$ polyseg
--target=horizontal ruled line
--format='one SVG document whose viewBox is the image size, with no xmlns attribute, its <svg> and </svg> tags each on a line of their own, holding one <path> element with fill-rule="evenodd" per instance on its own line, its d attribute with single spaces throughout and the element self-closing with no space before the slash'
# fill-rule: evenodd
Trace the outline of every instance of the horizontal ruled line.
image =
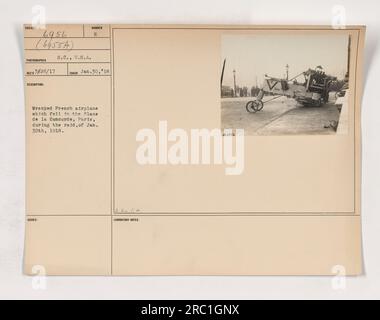
<svg viewBox="0 0 380 320">
<path fill-rule="evenodd" d="M 65 77 L 69 76 L 78 77 L 84 76 L 82 77 L 96 77 L 107 76 L 105 77 L 111 76 L 111 74 L 103 75 L 80 75 L 68 74 L 66 75 L 24 75 L 27 77 Z"/>
<path fill-rule="evenodd" d="M 26 37 L 26 36 L 23 38 L 28 39 L 73 39 L 71 38 L 76 39 L 107 39 L 111 37 L 107 36 L 109 37 L 99 37 L 101 36 L 95 37 L 82 37 L 84 36 L 76 37 L 58 37 Z"/>
<path fill-rule="evenodd" d="M 110 64 L 111 62 L 112 61 L 97 62 L 99 61 L 93 62 L 80 62 L 76 61 L 58 62 L 40 61 L 25 61 L 25 64 L 68 64 L 66 63 L 71 64 Z"/>
</svg>

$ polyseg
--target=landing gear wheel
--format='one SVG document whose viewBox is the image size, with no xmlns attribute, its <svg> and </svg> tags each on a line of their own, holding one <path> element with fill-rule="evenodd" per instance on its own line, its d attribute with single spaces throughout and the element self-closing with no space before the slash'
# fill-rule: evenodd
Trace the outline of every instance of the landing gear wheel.
<svg viewBox="0 0 380 320">
<path fill-rule="evenodd" d="M 261 111 L 263 109 L 264 105 L 264 104 L 261 100 L 257 100 L 255 101 L 257 104 L 257 111 Z"/>
<path fill-rule="evenodd" d="M 264 105 L 262 101 L 260 100 L 253 100 L 255 101 L 250 101 L 246 104 L 246 108 L 247 112 L 252 113 L 254 113 L 258 111 L 262 110 L 262 109 Z"/>
</svg>

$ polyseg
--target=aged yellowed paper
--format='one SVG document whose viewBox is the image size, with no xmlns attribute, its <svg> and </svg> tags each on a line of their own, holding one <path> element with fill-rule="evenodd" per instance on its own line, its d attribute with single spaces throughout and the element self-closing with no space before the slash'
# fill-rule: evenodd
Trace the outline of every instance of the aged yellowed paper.
<svg viewBox="0 0 380 320">
<path fill-rule="evenodd" d="M 362 86 L 362 67 L 365 27 L 357 26 L 335 29 L 325 26 L 130 25 L 48 25 L 44 28 L 24 25 L 24 41 L 27 153 L 27 187 L 25 273 L 43 272 L 50 275 L 335 275 L 338 271 L 351 276 L 362 273 L 361 248 L 360 195 L 360 109 Z"/>
</svg>

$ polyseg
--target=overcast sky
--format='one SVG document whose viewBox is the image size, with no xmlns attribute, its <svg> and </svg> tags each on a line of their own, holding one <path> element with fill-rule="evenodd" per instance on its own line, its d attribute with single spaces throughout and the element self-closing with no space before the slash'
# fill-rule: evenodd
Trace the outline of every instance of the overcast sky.
<svg viewBox="0 0 380 320">
<path fill-rule="evenodd" d="M 226 35 L 222 36 L 222 62 L 226 57 L 226 64 L 224 76 L 223 85 L 233 86 L 233 70 L 236 69 L 236 81 L 238 86 L 246 86 L 250 87 L 256 84 L 256 77 L 260 87 L 265 74 L 275 77 L 285 77 L 286 72 L 285 65 L 289 64 L 289 79 L 310 68 L 314 69 L 317 65 L 321 65 L 327 74 L 343 78 L 347 70 L 348 49 L 348 35 L 342 35 L 270 35 L 266 35 Z"/>
</svg>

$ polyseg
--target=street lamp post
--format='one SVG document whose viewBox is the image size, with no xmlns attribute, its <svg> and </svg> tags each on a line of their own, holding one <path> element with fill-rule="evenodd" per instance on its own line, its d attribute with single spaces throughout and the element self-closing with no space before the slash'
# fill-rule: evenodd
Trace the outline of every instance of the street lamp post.
<svg viewBox="0 0 380 320">
<path fill-rule="evenodd" d="M 236 97 L 237 96 L 236 89 L 236 71 L 234 68 L 233 72 L 234 82 L 234 96 Z"/>
<path fill-rule="evenodd" d="M 287 63 L 286 68 L 286 80 L 289 80 L 289 66 Z"/>
</svg>

